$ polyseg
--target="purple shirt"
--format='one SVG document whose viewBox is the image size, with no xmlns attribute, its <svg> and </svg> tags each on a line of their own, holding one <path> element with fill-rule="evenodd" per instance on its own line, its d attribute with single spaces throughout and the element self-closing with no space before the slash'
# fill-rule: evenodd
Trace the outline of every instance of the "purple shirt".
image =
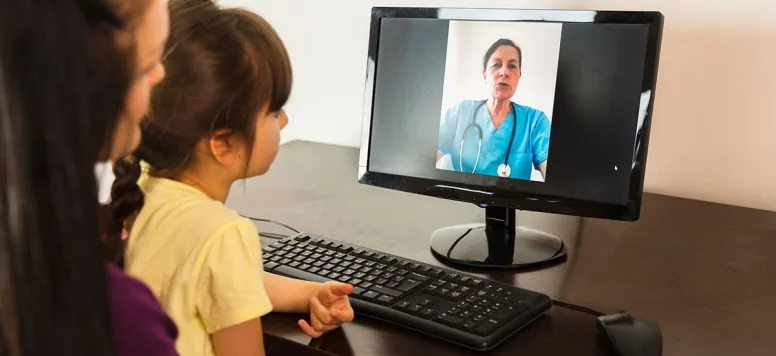
<svg viewBox="0 0 776 356">
<path fill-rule="evenodd" d="M 177 327 L 162 309 L 157 299 L 147 287 L 139 281 L 126 275 L 113 265 L 107 265 L 110 303 L 113 321 L 113 325 L 118 356 L 147 356 L 151 355 L 166 356 L 178 356 L 174 345 L 178 335 Z"/>
</svg>

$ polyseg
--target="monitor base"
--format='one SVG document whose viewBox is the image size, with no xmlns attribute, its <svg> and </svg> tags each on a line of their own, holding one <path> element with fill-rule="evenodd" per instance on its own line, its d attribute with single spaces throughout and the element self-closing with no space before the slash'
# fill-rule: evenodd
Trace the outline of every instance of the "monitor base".
<svg viewBox="0 0 776 356">
<path fill-rule="evenodd" d="M 430 242 L 431 251 L 436 258 L 444 262 L 463 266 L 505 269 L 525 269 L 542 267 L 564 262 L 567 256 L 566 246 L 560 238 L 548 233 L 515 225 L 515 209 L 496 207 L 486 207 L 486 224 L 479 223 L 459 225 L 442 228 L 433 232 Z"/>
</svg>

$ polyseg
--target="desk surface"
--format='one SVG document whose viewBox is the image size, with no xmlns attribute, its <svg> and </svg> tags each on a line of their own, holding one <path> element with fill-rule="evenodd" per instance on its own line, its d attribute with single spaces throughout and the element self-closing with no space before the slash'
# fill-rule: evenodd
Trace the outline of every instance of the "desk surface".
<svg viewBox="0 0 776 356">
<path fill-rule="evenodd" d="M 772 323 L 776 318 L 776 257 L 776 213 L 656 195 L 646 195 L 641 219 L 634 223 L 581 219 L 575 232 L 560 231 L 569 246 L 569 259 L 565 264 L 542 270 L 525 273 L 466 271 L 488 278 L 545 293 L 556 299 L 597 309 L 607 313 L 625 309 L 638 317 L 659 321 L 663 332 L 665 355 L 772 355 L 776 342 L 776 329 Z M 484 211 L 472 205 L 367 186 L 357 184 L 358 149 L 296 141 L 283 145 L 276 161 L 268 174 L 235 185 L 227 205 L 246 215 L 276 220 L 305 231 L 437 265 L 442 265 L 430 253 L 428 242 L 431 232 L 440 227 L 484 220 Z M 311 342 L 296 326 L 297 315 L 270 315 L 264 319 L 265 332 L 271 336 L 306 344 L 339 355 L 427 355 L 431 352 L 441 355 L 469 354 L 467 350 L 425 337 L 398 327 L 360 317 L 353 323 Z M 487 355 L 608 355 L 596 335 L 594 316 L 556 307 L 544 317 Z M 569 218 L 545 214 L 519 213 L 517 222 L 552 231 L 557 220 Z M 282 232 L 271 225 L 259 224 L 260 230 Z"/>
</svg>

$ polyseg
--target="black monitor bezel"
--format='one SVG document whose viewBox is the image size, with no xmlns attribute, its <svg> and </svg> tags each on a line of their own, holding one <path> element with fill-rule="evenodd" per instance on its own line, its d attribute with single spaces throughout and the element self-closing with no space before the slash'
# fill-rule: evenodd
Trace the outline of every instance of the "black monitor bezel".
<svg viewBox="0 0 776 356">
<path fill-rule="evenodd" d="M 606 11 L 584 10 L 527 9 L 481 8 L 430 8 L 408 7 L 372 7 L 364 99 L 363 122 L 359 161 L 358 182 L 362 184 L 446 199 L 473 203 L 482 207 L 495 206 L 550 213 L 616 220 L 635 221 L 640 216 L 649 138 L 656 91 L 657 76 L 664 18 L 659 11 Z M 640 134 L 638 149 L 634 156 L 634 168 L 632 168 L 627 202 L 623 205 L 571 199 L 518 191 L 469 185 L 461 183 L 390 174 L 368 170 L 376 70 L 381 22 L 382 18 L 417 18 L 458 20 L 557 22 L 609 23 L 630 24 L 649 24 L 649 31 L 642 87 L 651 89 L 651 95 Z"/>
</svg>

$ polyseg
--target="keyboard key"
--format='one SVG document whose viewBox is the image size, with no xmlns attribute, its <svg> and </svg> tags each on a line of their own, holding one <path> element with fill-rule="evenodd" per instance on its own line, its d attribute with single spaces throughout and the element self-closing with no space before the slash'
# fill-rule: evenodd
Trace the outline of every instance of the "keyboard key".
<svg viewBox="0 0 776 356">
<path fill-rule="evenodd" d="M 436 314 L 436 313 L 433 309 L 429 308 L 425 308 L 425 309 L 420 310 L 419 315 L 423 317 L 428 319 L 433 318 Z"/>
<path fill-rule="evenodd" d="M 395 307 L 397 309 L 405 309 L 411 305 L 412 304 L 408 301 L 401 301 L 403 302 L 399 302 Z"/>
<path fill-rule="evenodd" d="M 422 285 L 420 282 L 413 280 L 409 279 L 400 284 L 397 288 L 399 291 L 404 292 L 409 292 L 413 290 L 419 286 Z"/>
<path fill-rule="evenodd" d="M 407 308 L 408 311 L 412 313 L 417 314 L 423 309 L 420 305 L 416 304 L 413 304 Z"/>
<path fill-rule="evenodd" d="M 266 271 L 270 271 L 276 267 L 280 265 L 279 264 L 274 262 L 269 262 L 265 264 L 264 265 L 264 270 Z"/>
<path fill-rule="evenodd" d="M 465 321 L 464 319 L 447 313 L 443 313 L 437 320 L 440 322 L 447 325 L 456 327 L 461 326 L 462 326 Z"/>
<path fill-rule="evenodd" d="M 428 274 L 436 278 L 441 278 L 444 274 L 445 273 L 441 270 L 436 268 L 432 268 L 430 272 Z"/>
<path fill-rule="evenodd" d="M 376 300 L 379 302 L 386 305 L 392 304 L 395 298 L 386 295 L 382 295 Z"/>
<path fill-rule="evenodd" d="M 310 236 L 306 235 L 300 235 L 295 238 L 296 241 L 303 242 L 308 241 L 312 238 Z"/>
<path fill-rule="evenodd" d="M 379 293 L 384 294 L 395 297 L 400 297 L 403 293 L 399 291 L 378 285 L 374 285 L 371 289 Z"/>
<path fill-rule="evenodd" d="M 421 282 L 425 282 L 429 280 L 430 278 L 426 276 L 416 273 L 411 273 L 408 277 L 410 278 Z"/>
<path fill-rule="evenodd" d="M 372 282 L 366 281 L 364 281 L 360 283 L 360 285 L 361 287 L 366 289 L 371 288 L 374 284 Z"/>
<path fill-rule="evenodd" d="M 399 282 L 392 281 L 388 283 L 385 286 L 389 288 L 394 288 L 394 289 L 399 286 Z"/>
<path fill-rule="evenodd" d="M 433 285 L 427 285 L 423 290 L 423 292 L 428 293 L 426 294 L 436 295 L 438 287 Z"/>
<path fill-rule="evenodd" d="M 354 296 L 359 296 L 365 292 L 365 289 L 358 287 L 354 287 L 354 291 L 350 294 Z"/>
<path fill-rule="evenodd" d="M 429 307 L 433 306 L 433 302 L 432 301 L 428 299 L 425 299 L 418 303 L 418 304 L 423 307 Z"/>
<path fill-rule="evenodd" d="M 374 299 L 378 298 L 379 294 L 373 291 L 368 291 L 362 294 L 362 296 L 363 298 L 368 299 Z"/>
</svg>

